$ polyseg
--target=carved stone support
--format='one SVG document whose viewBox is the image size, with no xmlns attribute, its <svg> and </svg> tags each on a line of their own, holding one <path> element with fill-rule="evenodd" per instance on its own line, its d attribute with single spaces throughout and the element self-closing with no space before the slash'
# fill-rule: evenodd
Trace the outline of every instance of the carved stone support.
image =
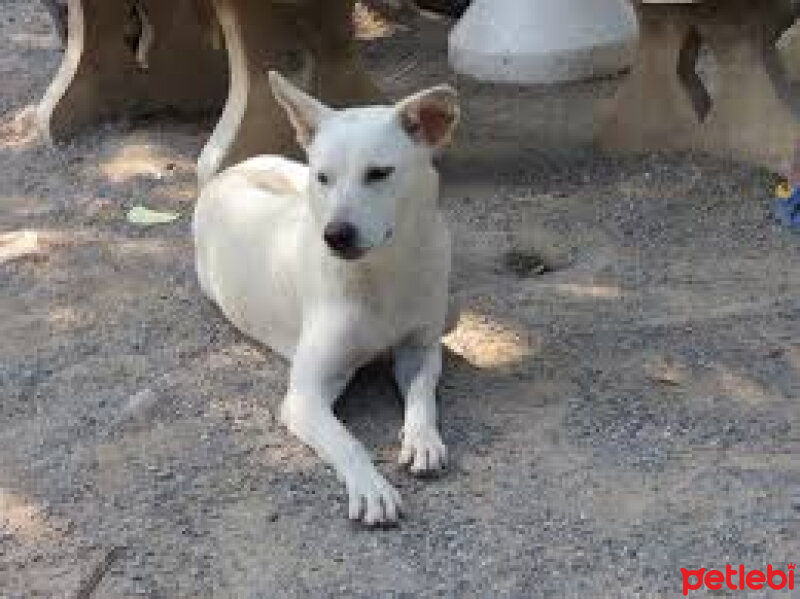
<svg viewBox="0 0 800 599">
<path fill-rule="evenodd" d="M 779 64 L 774 42 L 791 23 L 795 14 L 787 0 L 709 0 L 690 3 L 651 2 L 639 0 L 635 4 L 640 26 L 640 43 L 635 64 L 601 121 L 598 133 L 599 145 L 609 149 L 638 151 L 661 150 L 695 150 L 749 161 L 782 170 L 800 137 L 800 126 L 790 106 L 787 80 Z M 715 88 L 709 91 L 696 72 L 699 50 L 704 44 L 715 57 Z"/>
<path fill-rule="evenodd" d="M 224 50 L 213 45 L 213 15 L 202 0 L 68 0 L 68 39 L 62 63 L 37 109 L 37 122 L 46 139 L 52 142 L 64 139 L 79 128 L 109 118 L 143 115 L 165 111 L 182 116 L 192 117 L 217 111 L 224 103 L 227 69 Z"/>
</svg>

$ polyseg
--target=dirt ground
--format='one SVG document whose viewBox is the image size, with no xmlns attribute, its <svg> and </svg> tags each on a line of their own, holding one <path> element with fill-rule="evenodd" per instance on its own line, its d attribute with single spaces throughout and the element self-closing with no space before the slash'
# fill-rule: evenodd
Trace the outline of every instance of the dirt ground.
<svg viewBox="0 0 800 599">
<path fill-rule="evenodd" d="M 367 530 L 347 522 L 344 490 L 327 468 L 289 436 L 275 420 L 287 373 L 284 361 L 235 332 L 200 294 L 193 271 L 189 219 L 195 195 L 193 164 L 211 124 L 113 123 L 86 132 L 53 151 L 31 136 L 30 110 L 59 64 L 59 50 L 44 13 L 33 0 L 2 0 L 0 12 L 0 233 L 19 232 L 20 256 L 0 260 L 0 597 L 70 597 L 111 551 L 111 563 L 94 597 L 555 597 L 679 597 L 682 568 L 780 565 L 800 558 L 800 238 L 770 222 L 770 177 L 759 169 L 687 155 L 616 158 L 596 153 L 590 145 L 596 105 L 615 91 L 616 79 L 550 88 L 499 87 L 458 80 L 446 68 L 446 24 L 429 24 L 364 44 L 364 53 L 380 84 L 394 97 L 440 80 L 455 81 L 463 94 L 465 118 L 456 144 L 442 160 L 443 203 L 456 237 L 453 291 L 466 311 L 448 346 L 441 391 L 443 433 L 452 465 L 440 480 L 415 480 L 395 466 L 401 409 L 385 367 L 370 367 L 348 390 L 339 412 L 404 496 L 408 515 L 397 529 Z M 125 211 L 136 203 L 182 212 L 176 223 L 143 228 L 126 223 Z M 537 275 L 530 253 L 542 255 L 552 271 Z"/>
</svg>

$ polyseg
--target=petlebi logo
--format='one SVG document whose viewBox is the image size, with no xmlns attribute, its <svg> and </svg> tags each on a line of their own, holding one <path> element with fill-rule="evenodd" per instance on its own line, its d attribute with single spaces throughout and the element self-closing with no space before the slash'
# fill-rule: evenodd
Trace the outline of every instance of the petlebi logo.
<svg viewBox="0 0 800 599">
<path fill-rule="evenodd" d="M 788 563 L 785 570 L 768 565 L 764 571 L 756 569 L 747 571 L 742 563 L 736 568 L 730 564 L 726 565 L 724 572 L 722 570 L 701 568 L 693 570 L 681 568 L 683 585 L 682 590 L 684 597 L 691 591 L 702 589 L 715 590 L 721 590 L 726 588 L 732 590 L 760 590 L 766 588 L 777 590 L 795 590 L 795 563 Z"/>
</svg>

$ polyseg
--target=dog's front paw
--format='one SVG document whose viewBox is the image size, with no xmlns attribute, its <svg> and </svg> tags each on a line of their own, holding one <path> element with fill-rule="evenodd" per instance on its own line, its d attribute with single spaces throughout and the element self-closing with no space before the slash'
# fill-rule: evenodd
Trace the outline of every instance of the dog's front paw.
<svg viewBox="0 0 800 599">
<path fill-rule="evenodd" d="M 360 520 L 365 524 L 371 526 L 395 523 L 402 514 L 402 505 L 401 498 L 397 490 L 388 483 L 376 470 L 370 472 L 361 472 L 345 478 L 349 499 L 349 519 L 354 520 Z"/>
<path fill-rule="evenodd" d="M 401 431 L 401 448 L 398 461 L 402 465 L 409 466 L 410 471 L 414 474 L 420 475 L 438 472 L 446 466 L 447 456 L 446 448 L 442 441 L 438 431 L 435 427 L 425 426 L 412 428 L 406 427 Z"/>
</svg>

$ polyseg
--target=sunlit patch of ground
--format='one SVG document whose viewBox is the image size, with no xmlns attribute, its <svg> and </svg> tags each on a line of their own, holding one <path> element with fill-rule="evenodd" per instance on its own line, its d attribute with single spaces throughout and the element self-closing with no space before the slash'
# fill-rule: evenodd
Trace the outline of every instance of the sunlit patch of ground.
<svg viewBox="0 0 800 599">
<path fill-rule="evenodd" d="M 26 256 L 34 255 L 40 252 L 40 236 L 36 231 L 30 230 L 23 230 L 0 234 L 0 264 L 7 262 Z"/>
<path fill-rule="evenodd" d="M 40 139 L 35 120 L 35 105 L 30 104 L 13 111 L 7 115 L 3 115 L 0 119 L 0 149 L 20 149 L 32 146 Z"/>
<path fill-rule="evenodd" d="M 144 177 L 157 180 L 163 179 L 177 170 L 194 170 L 194 164 L 186 160 L 177 160 L 173 151 L 144 139 L 139 135 L 133 134 L 121 142 L 116 149 L 111 150 L 110 155 L 98 165 L 99 172 L 110 181 L 116 183 L 122 183 L 136 177 Z"/>
<path fill-rule="evenodd" d="M 461 356 L 471 364 L 479 368 L 491 368 L 511 365 L 529 357 L 538 350 L 538 341 L 527 332 L 516 329 L 506 324 L 497 321 L 490 316 L 467 311 L 462 313 L 456 329 L 445 338 L 445 345 L 456 354 Z"/>
<path fill-rule="evenodd" d="M 373 9 L 360 2 L 355 5 L 354 19 L 357 39 L 364 40 L 372 40 L 393 35 L 396 31 L 397 25 L 389 20 Z"/>
<path fill-rule="evenodd" d="M 52 530 L 47 522 L 47 518 L 41 507 L 26 496 L 4 488 L 0 488 L 0 531 L 17 536 L 27 541 L 39 540 L 52 534 Z"/>
</svg>

